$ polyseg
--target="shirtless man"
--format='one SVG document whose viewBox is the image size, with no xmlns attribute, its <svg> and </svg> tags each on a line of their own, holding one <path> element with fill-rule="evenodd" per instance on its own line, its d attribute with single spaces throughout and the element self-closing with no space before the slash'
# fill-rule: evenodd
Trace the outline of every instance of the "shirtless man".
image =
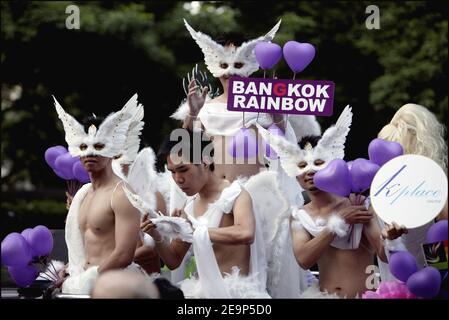
<svg viewBox="0 0 449 320">
<path fill-rule="evenodd" d="M 219 298 L 244 297 L 269 297 L 265 291 L 265 283 L 259 283 L 253 278 L 248 277 L 252 272 L 250 266 L 251 246 L 255 236 L 255 219 L 252 209 L 252 201 L 248 193 L 242 189 L 238 181 L 232 183 L 219 177 L 213 173 L 212 150 L 208 156 L 206 149 L 211 150 L 209 141 L 201 141 L 202 134 L 189 132 L 188 144 L 178 153 L 171 153 L 172 148 L 179 142 L 166 140 L 160 150 L 160 155 L 166 157 L 168 170 L 172 172 L 173 178 L 179 187 L 189 196 L 194 196 L 187 204 L 184 209 L 178 209 L 174 215 L 182 216 L 190 221 L 195 229 L 193 237 L 193 245 L 198 271 L 198 280 L 194 278 L 185 280 L 181 287 L 187 297 Z M 164 242 L 156 227 L 150 220 L 146 218 L 140 227 L 155 239 L 157 252 L 170 269 L 177 268 L 192 244 L 176 239 L 169 243 Z M 232 279 L 240 283 L 240 288 L 246 285 L 245 293 L 233 288 Z M 201 152 L 201 163 L 193 164 L 194 152 Z M 193 138 L 201 142 L 201 150 L 194 149 Z M 185 150 L 189 150 L 190 157 L 184 156 Z"/>
<path fill-rule="evenodd" d="M 110 269 L 123 268 L 127 267 L 133 260 L 134 253 L 138 239 L 139 221 L 139 213 L 129 202 L 121 186 L 123 182 L 113 173 L 111 165 L 112 158 L 98 156 L 81 157 L 81 162 L 86 170 L 90 174 L 92 186 L 86 195 L 80 206 L 79 224 L 84 240 L 86 259 L 85 269 L 94 266 L 98 266 L 98 272 L 100 273 Z"/>
<path fill-rule="evenodd" d="M 302 268 L 307 269 L 318 263 L 320 274 L 320 288 L 330 293 L 335 293 L 340 296 L 353 297 L 366 291 L 366 266 L 374 264 L 374 252 L 383 260 L 386 259 L 382 239 L 395 239 L 405 232 L 405 228 L 400 228 L 396 225 L 386 228 L 382 234 L 379 228 L 371 210 L 367 210 L 359 201 L 355 202 L 355 198 L 348 199 L 324 192 L 316 188 L 313 179 L 316 172 L 323 169 L 333 160 L 344 158 L 344 146 L 352 121 L 352 111 L 348 105 L 340 115 L 335 125 L 327 129 L 322 136 L 312 136 L 303 138 L 299 145 L 293 144 L 282 137 L 272 135 L 266 130 L 259 126 L 260 133 L 280 157 L 281 165 L 290 177 L 295 177 L 300 185 L 307 193 L 312 202 L 301 208 L 292 205 L 291 230 L 295 257 L 298 263 Z M 321 293 L 317 293 L 318 298 Z"/>
<path fill-rule="evenodd" d="M 113 173 L 111 163 L 114 157 L 119 155 L 124 150 L 127 129 L 138 101 L 136 96 L 121 110 L 110 115 L 105 119 L 93 116 L 86 119 L 86 122 L 82 125 L 75 119 L 65 112 L 55 99 L 55 106 L 59 117 L 63 123 L 70 154 L 74 156 L 79 156 L 82 164 L 89 174 L 91 183 L 83 186 L 76 194 L 72 201 L 66 222 L 66 242 L 68 247 L 69 261 L 67 269 L 69 277 L 64 278 L 62 285 L 62 292 L 67 293 L 88 294 L 98 274 L 108 270 L 128 267 L 132 264 L 139 237 L 140 214 L 130 203 L 123 189 L 123 181 Z M 134 265 L 135 270 L 141 269 Z"/>
<path fill-rule="evenodd" d="M 319 233 L 312 235 L 302 225 L 295 227 L 296 220 L 292 219 L 293 249 L 299 265 L 305 269 L 309 269 L 317 262 L 319 271 L 319 286 L 321 291 L 325 291 L 331 294 L 335 293 L 339 296 L 349 298 L 360 297 L 367 289 L 366 284 L 367 276 L 366 267 L 374 264 L 375 253 L 382 261 L 387 262 L 383 244 L 383 240 L 392 240 L 401 236 L 406 230 L 395 224 L 381 231 L 378 225 L 372 210 L 360 205 L 355 204 L 355 197 L 345 198 L 321 191 L 314 184 L 313 179 L 315 172 L 310 170 L 297 177 L 299 183 L 309 196 L 311 201 L 301 209 L 314 221 L 321 219 L 328 221 L 335 214 L 342 219 L 345 223 L 353 228 L 358 224 L 363 225 L 359 247 L 338 248 L 332 245 L 337 236 L 336 232 L 330 227 L 325 227 Z M 352 241 L 352 237 L 348 235 L 348 241 Z M 299 163 L 300 168 L 306 164 Z M 314 160 L 319 163 L 320 159 Z M 298 220 L 302 221 L 303 217 Z"/>
</svg>

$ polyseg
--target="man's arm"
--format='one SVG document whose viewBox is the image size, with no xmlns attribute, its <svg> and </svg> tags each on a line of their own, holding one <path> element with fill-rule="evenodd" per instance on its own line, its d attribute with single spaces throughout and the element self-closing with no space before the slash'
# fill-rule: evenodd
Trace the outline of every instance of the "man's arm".
<svg viewBox="0 0 449 320">
<path fill-rule="evenodd" d="M 299 230 L 294 228 L 292 222 L 292 218 L 290 218 L 291 231 L 292 237 L 292 242 L 294 254 L 297 261 L 301 268 L 306 269 L 304 270 L 311 268 L 319 259 L 332 242 L 335 236 L 335 234 L 328 229 L 324 229 L 317 237 L 313 238 L 304 228 L 300 228 Z"/>
<path fill-rule="evenodd" d="M 117 188 L 114 194 L 112 204 L 112 208 L 114 212 L 115 220 L 115 248 L 109 257 L 100 264 L 98 271 L 100 273 L 111 269 L 124 268 L 132 263 L 137 244 L 139 237 L 139 225 L 140 215 L 136 208 L 132 206 L 122 188 Z"/>
<path fill-rule="evenodd" d="M 216 243 L 235 245 L 250 244 L 254 241 L 255 229 L 255 219 L 252 207 L 252 201 L 248 192 L 243 189 L 235 202 L 233 210 L 234 220 L 234 225 L 228 227 L 218 228 L 209 228 L 208 230 L 211 242 Z"/>
<path fill-rule="evenodd" d="M 134 262 L 138 263 L 140 265 L 145 268 L 146 266 L 154 264 L 155 259 L 159 257 L 155 248 L 143 245 L 142 241 L 139 239 L 138 243 L 138 247 L 135 252 L 134 258 Z M 166 206 L 164 198 L 160 192 L 156 192 L 156 212 L 160 212 L 166 216 Z"/>
<path fill-rule="evenodd" d="M 386 263 L 388 262 L 388 260 L 385 252 L 384 243 L 385 240 L 393 240 L 399 238 L 403 234 L 409 232 L 404 226 L 400 226 L 393 222 L 391 226 L 385 224 L 385 229 L 381 230 L 376 218 L 371 220 L 365 225 L 363 231 L 366 236 L 368 241 L 373 248 L 380 259 L 382 261 Z M 375 214 L 374 210 L 373 210 L 371 206 L 369 210 L 374 216 Z"/>
<path fill-rule="evenodd" d="M 156 227 L 149 218 L 147 213 L 141 224 L 141 230 L 146 233 L 153 237 L 155 244 L 155 249 L 168 268 L 172 270 L 177 268 L 181 263 L 184 257 L 189 249 L 191 244 L 183 241 L 179 239 L 175 239 L 170 242 L 172 243 L 165 243 L 162 238 Z M 185 218 L 185 215 L 181 215 L 182 209 L 176 209 L 172 216 L 181 216 Z"/>
</svg>

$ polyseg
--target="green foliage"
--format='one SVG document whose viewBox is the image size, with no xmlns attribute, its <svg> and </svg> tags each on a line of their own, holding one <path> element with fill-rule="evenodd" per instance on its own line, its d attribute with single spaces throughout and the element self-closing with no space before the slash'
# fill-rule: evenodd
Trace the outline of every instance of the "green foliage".
<svg viewBox="0 0 449 320">
<path fill-rule="evenodd" d="M 51 95 L 55 95 L 63 106 L 79 120 L 93 112 L 102 115 L 118 109 L 137 91 L 145 107 L 145 127 L 142 137 L 142 145 L 157 148 L 165 135 L 178 124 L 168 118 L 184 97 L 181 81 L 197 62 L 205 69 L 201 51 L 185 29 L 182 19 L 186 19 L 194 28 L 215 37 L 225 32 L 240 31 L 251 39 L 264 34 L 282 17 L 283 23 L 274 41 L 281 45 L 290 40 L 313 43 L 317 50 L 316 57 L 307 69 L 297 76 L 304 79 L 329 79 L 336 83 L 334 114 L 338 114 L 347 104 L 352 104 L 355 114 L 355 121 L 346 148 L 348 158 L 365 156 L 367 144 L 390 119 L 394 111 L 407 102 L 422 104 L 434 112 L 442 122 L 447 123 L 448 107 L 447 51 L 448 9 L 444 2 L 379 2 L 381 30 L 369 30 L 365 28 L 366 8 L 371 2 L 280 2 L 268 4 L 258 2 L 203 2 L 198 12 L 189 11 L 185 2 L 111 2 L 107 1 L 11 2 L 1 1 L 2 79 L 1 145 L 2 166 L 7 162 L 12 166 L 9 174 L 2 179 L 2 188 L 14 189 L 19 181 L 30 180 L 38 189 L 63 185 L 43 160 L 44 150 L 53 145 L 65 145 L 62 127 L 54 111 Z M 68 15 L 65 10 L 70 3 L 80 7 L 80 30 L 67 30 L 64 23 Z M 275 69 L 279 78 L 289 78 L 293 75 L 283 60 Z M 23 89 L 20 98 L 12 100 L 11 95 L 17 85 Z M 335 117 L 318 119 L 324 127 L 334 122 Z M 260 71 L 253 76 L 262 76 Z"/>
<path fill-rule="evenodd" d="M 1 212 L 14 212 L 14 214 L 18 213 L 22 215 L 29 215 L 33 214 L 44 215 L 66 215 L 67 213 L 66 205 L 64 202 L 52 200 L 33 200 L 29 201 L 21 199 L 15 202 L 2 201 L 1 206 Z"/>
</svg>

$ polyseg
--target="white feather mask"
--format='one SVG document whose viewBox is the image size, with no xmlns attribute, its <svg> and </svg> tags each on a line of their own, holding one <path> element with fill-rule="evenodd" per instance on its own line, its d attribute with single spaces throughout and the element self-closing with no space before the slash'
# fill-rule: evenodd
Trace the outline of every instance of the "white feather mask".
<svg viewBox="0 0 449 320">
<path fill-rule="evenodd" d="M 257 126 L 262 137 L 279 156 L 281 165 L 285 172 L 291 177 L 297 177 L 309 171 L 317 171 L 326 167 L 328 163 L 335 159 L 344 159 L 344 146 L 352 121 L 352 113 L 351 108 L 348 104 L 343 111 L 335 124 L 326 130 L 314 148 L 309 143 L 302 149 L 297 145 L 287 141 L 284 137 L 272 135 L 264 128 L 257 124 Z"/>
<path fill-rule="evenodd" d="M 224 47 L 216 42 L 208 35 L 198 31 L 195 31 L 184 18 L 184 23 L 191 35 L 203 52 L 205 60 L 205 64 L 214 77 L 237 75 L 243 77 L 247 77 L 259 69 L 259 65 L 254 54 L 254 49 L 257 44 L 262 41 L 271 41 L 274 37 L 281 23 L 281 20 L 264 36 L 242 43 L 239 47 L 231 46 Z"/>
<path fill-rule="evenodd" d="M 137 94 L 135 94 L 125 105 L 120 111 L 110 114 L 98 127 L 91 125 L 86 133 L 83 125 L 69 114 L 67 114 L 53 95 L 56 111 L 63 124 L 65 132 L 65 138 L 68 145 L 68 149 L 71 155 L 80 157 L 89 156 L 99 156 L 111 158 L 122 155 L 126 150 L 126 144 L 131 123 L 140 117 L 141 112 L 143 116 L 143 106 L 137 104 Z"/>
</svg>

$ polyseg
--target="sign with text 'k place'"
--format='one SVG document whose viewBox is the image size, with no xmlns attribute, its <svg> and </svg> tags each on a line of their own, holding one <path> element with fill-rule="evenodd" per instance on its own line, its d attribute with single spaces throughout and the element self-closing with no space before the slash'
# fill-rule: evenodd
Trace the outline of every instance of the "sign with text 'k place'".
<svg viewBox="0 0 449 320">
<path fill-rule="evenodd" d="M 332 81 L 322 80 L 293 80 L 279 79 L 253 78 L 231 77 L 229 81 L 228 98 L 227 110 L 232 111 L 237 111 L 271 113 L 307 115 L 326 116 L 331 116 L 333 111 L 333 102 L 335 85 Z"/>
<path fill-rule="evenodd" d="M 370 195 L 372 205 L 377 215 L 385 222 L 389 224 L 395 222 L 408 228 L 415 228 L 426 224 L 434 219 L 442 210 L 447 200 L 448 190 L 447 178 L 445 173 L 441 167 L 433 160 L 424 156 L 407 154 L 394 158 L 383 165 L 378 171 L 372 181 Z"/>
</svg>

